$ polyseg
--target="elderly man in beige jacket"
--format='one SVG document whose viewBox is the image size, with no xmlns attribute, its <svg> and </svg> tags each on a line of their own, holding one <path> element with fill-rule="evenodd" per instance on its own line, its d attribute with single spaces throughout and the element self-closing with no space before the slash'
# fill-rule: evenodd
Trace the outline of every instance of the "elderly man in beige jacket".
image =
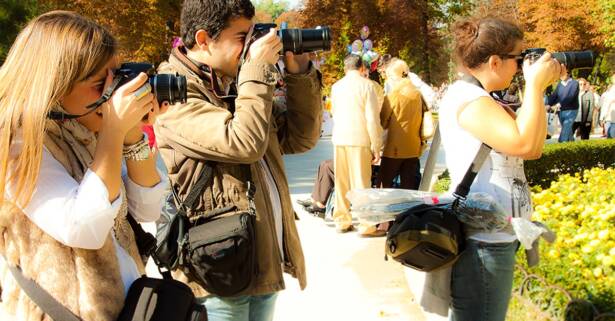
<svg viewBox="0 0 615 321">
<path fill-rule="evenodd" d="M 335 206 L 333 217 L 338 232 L 343 233 L 353 230 L 352 217 L 350 213 L 350 204 L 345 194 L 352 189 L 369 188 L 371 184 L 371 165 L 379 162 L 382 143 L 382 129 L 379 115 L 383 99 L 382 87 L 365 77 L 365 68 L 360 57 L 356 55 L 349 55 L 344 61 L 346 75 L 332 86 L 331 95 L 332 111 L 334 123 L 332 141 L 335 147 L 334 160 L 335 182 Z M 375 227 L 362 227 L 360 233 L 368 235 L 376 231 Z"/>
</svg>

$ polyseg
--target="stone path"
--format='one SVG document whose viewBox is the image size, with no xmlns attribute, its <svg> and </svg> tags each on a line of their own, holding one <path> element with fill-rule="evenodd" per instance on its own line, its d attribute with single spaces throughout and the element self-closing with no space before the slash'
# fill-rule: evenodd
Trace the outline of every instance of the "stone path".
<svg viewBox="0 0 615 321">
<path fill-rule="evenodd" d="M 413 297 L 408 288 L 402 266 L 396 262 L 384 260 L 384 238 L 361 238 L 355 233 L 337 234 L 333 227 L 326 226 L 323 220 L 312 216 L 295 203 L 296 199 L 309 197 L 318 165 L 323 160 L 333 158 L 333 147 L 329 139 L 325 138 L 312 150 L 302 155 L 290 155 L 285 157 L 288 177 L 294 205 L 300 219 L 297 223 L 305 254 L 307 267 L 308 286 L 305 291 L 300 291 L 297 282 L 290 277 L 286 277 L 287 289 L 281 293 L 277 303 L 275 321 L 311 321 L 315 320 L 330 321 L 363 321 L 382 320 L 391 321 L 424 320 L 418 306 L 412 302 Z"/>
</svg>

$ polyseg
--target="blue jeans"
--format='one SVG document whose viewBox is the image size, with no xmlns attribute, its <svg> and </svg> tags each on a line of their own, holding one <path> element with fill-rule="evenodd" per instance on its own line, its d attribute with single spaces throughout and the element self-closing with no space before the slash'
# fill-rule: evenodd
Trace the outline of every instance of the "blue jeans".
<svg viewBox="0 0 615 321">
<path fill-rule="evenodd" d="M 204 298 L 204 304 L 207 310 L 208 321 L 272 321 L 274 314 L 275 304 L 277 297 L 277 293 L 257 296 L 223 297 L 212 296 Z"/>
<path fill-rule="evenodd" d="M 610 123 L 607 130 L 607 138 L 615 138 L 615 121 L 614 123 Z"/>
<path fill-rule="evenodd" d="M 510 243 L 486 243 L 469 239 L 466 244 L 466 249 L 453 267 L 451 278 L 452 313 L 450 317 L 450 321 L 504 321 L 506 316 L 509 301 L 511 294 L 516 251 L 519 243 L 517 241 Z"/>
<path fill-rule="evenodd" d="M 559 112 L 559 118 L 561 126 L 561 132 L 559 137 L 558 142 L 563 142 L 574 141 L 573 125 L 578 111 L 576 110 L 563 110 Z"/>
</svg>

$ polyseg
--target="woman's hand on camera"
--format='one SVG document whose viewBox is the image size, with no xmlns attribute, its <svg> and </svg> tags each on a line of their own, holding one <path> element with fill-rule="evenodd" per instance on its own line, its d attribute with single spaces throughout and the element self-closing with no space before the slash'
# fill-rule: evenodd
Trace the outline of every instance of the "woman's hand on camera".
<svg viewBox="0 0 615 321">
<path fill-rule="evenodd" d="M 145 125 L 154 125 L 155 121 L 159 115 L 164 113 L 169 109 L 170 104 L 166 101 L 161 104 L 158 103 L 156 98 L 154 98 L 153 108 L 145 115 L 141 122 L 128 131 L 124 139 L 124 145 L 129 145 L 134 144 L 138 142 L 142 139 L 143 135 L 142 126 Z"/>
<path fill-rule="evenodd" d="M 152 93 L 150 92 L 140 97 L 136 96 L 137 91 L 146 84 L 148 77 L 145 73 L 140 73 L 139 75 L 125 84 L 115 91 L 109 101 L 101 106 L 103 117 L 103 129 L 113 130 L 125 136 L 131 129 L 140 124 L 142 119 L 149 111 L 153 109 L 156 102 Z M 112 78 L 111 74 L 107 79 L 108 83 Z"/>
<path fill-rule="evenodd" d="M 262 37 L 254 41 L 250 47 L 247 60 L 253 62 L 259 63 L 274 64 L 279 60 L 279 53 L 282 48 L 282 44 L 280 39 L 277 35 L 276 30 L 272 28 L 269 33 Z"/>
<path fill-rule="evenodd" d="M 546 89 L 550 85 L 558 80 L 563 68 L 557 60 L 553 58 L 550 53 L 546 52 L 536 61 L 531 64 L 528 60 L 524 61 L 523 70 L 525 81 L 528 86 L 532 86 L 541 91 Z"/>
</svg>

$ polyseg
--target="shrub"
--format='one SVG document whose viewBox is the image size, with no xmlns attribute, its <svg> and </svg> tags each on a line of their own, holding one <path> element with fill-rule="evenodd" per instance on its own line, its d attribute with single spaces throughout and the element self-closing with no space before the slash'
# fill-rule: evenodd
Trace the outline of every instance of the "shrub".
<svg viewBox="0 0 615 321">
<path fill-rule="evenodd" d="M 615 165 L 615 139 L 599 139 L 574 142 L 549 144 L 545 146 L 541 159 L 529 161 L 525 161 L 524 166 L 527 179 L 530 186 L 539 186 L 542 188 L 548 188 L 553 180 L 557 179 L 561 174 L 568 174 L 583 173 L 584 170 L 596 167 L 601 168 L 606 168 Z M 450 184 L 450 180 L 448 176 L 443 174 L 434 185 L 434 191 L 439 192 L 447 191 Z"/>
<path fill-rule="evenodd" d="M 546 145 L 541 158 L 536 160 L 526 161 L 524 165 L 527 178 L 530 186 L 538 185 L 544 188 L 548 188 L 552 181 L 562 174 L 570 174 L 581 173 L 586 169 L 597 167 L 602 168 L 606 168 L 615 165 L 615 139 L 598 139 L 564 143 L 556 143 Z"/>
<path fill-rule="evenodd" d="M 603 169 L 595 168 L 576 175 L 561 175 L 557 181 L 553 182 L 550 188 L 542 191 L 539 187 L 532 197 L 535 207 L 533 219 L 544 222 L 558 234 L 555 244 L 540 246 L 542 261 L 537 267 L 530 269 L 531 273 L 544 277 L 547 282 L 564 288 L 577 298 L 585 299 L 591 302 L 602 312 L 615 311 L 615 189 L 609 187 L 615 179 L 615 168 Z M 558 310 L 561 314 L 567 302 L 559 305 Z M 518 261 L 523 263 L 524 255 L 520 254 Z"/>
</svg>

